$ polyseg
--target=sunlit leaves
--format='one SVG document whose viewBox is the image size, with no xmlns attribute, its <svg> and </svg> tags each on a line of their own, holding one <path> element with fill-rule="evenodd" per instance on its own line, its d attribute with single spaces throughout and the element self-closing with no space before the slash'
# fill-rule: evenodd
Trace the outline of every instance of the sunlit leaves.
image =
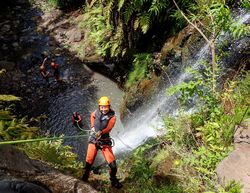
<svg viewBox="0 0 250 193">
<path fill-rule="evenodd" d="M 0 95 L 0 101 L 19 101 L 22 99 L 19 97 L 17 97 L 13 95 Z"/>
<path fill-rule="evenodd" d="M 139 26 L 141 26 L 142 32 L 145 34 L 148 30 L 150 27 L 151 22 L 150 17 L 150 15 L 148 14 L 144 14 L 140 16 L 139 15 L 138 20 Z"/>
<path fill-rule="evenodd" d="M 27 154 L 32 158 L 41 160 L 51 164 L 56 168 L 60 169 L 60 170 L 69 172 L 70 171 L 74 173 L 75 175 L 79 177 L 82 169 L 83 168 L 82 164 L 77 161 L 77 156 L 76 154 L 72 152 L 72 147 L 68 146 L 63 146 L 62 142 L 64 142 L 61 140 L 58 140 L 54 141 L 44 141 L 29 143 L 26 144 L 22 147 Z"/>
<path fill-rule="evenodd" d="M 149 9 L 149 13 L 150 11 L 153 15 L 154 13 L 154 16 L 158 16 L 162 11 L 163 10 L 168 6 L 166 5 L 168 5 L 166 0 L 153 0 Z"/>
</svg>

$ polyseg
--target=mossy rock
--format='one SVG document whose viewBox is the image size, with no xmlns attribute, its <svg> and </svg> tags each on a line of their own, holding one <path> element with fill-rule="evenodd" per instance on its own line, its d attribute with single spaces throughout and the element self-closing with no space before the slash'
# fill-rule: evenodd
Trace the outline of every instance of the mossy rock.
<svg viewBox="0 0 250 193">
<path fill-rule="evenodd" d="M 157 76 L 153 73 L 151 73 L 150 78 L 146 78 L 140 81 L 129 88 L 126 92 L 123 98 L 123 102 L 120 106 L 120 117 L 122 121 L 122 122 L 126 124 L 126 122 L 135 111 L 147 101 L 149 100 L 156 91 L 160 82 L 160 77 Z"/>
</svg>

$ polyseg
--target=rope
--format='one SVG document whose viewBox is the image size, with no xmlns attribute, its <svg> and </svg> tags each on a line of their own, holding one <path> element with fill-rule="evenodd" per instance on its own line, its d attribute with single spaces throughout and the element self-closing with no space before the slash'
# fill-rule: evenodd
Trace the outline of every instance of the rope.
<svg viewBox="0 0 250 193">
<path fill-rule="evenodd" d="M 84 132 L 91 132 L 93 130 L 85 130 L 82 128 L 80 126 L 78 122 L 76 122 L 77 128 Z"/>
<path fill-rule="evenodd" d="M 122 144 L 129 149 L 133 150 L 133 148 L 124 142 L 123 141 L 117 134 L 116 136 L 119 141 L 121 141 Z"/>
<path fill-rule="evenodd" d="M 0 141 L 0 145 L 18 144 L 23 143 L 37 142 L 42 141 L 56 140 L 61 139 L 68 139 L 79 138 L 88 136 L 90 135 L 75 135 L 73 136 L 67 136 L 57 137 L 45 138 L 29 139 L 24 140 L 8 141 Z"/>
<path fill-rule="evenodd" d="M 123 141 L 117 134 L 116 136 L 119 141 L 121 141 L 122 144 L 129 149 L 131 149 L 132 151 L 133 148 L 124 142 Z M 78 122 L 76 122 L 76 124 L 78 128 L 79 129 L 84 132 L 87 132 L 85 131 L 90 132 L 92 131 L 93 132 L 92 130 L 85 130 L 79 126 Z M 115 142 L 111 137 L 110 139 L 112 142 L 112 147 L 115 146 Z"/>
</svg>

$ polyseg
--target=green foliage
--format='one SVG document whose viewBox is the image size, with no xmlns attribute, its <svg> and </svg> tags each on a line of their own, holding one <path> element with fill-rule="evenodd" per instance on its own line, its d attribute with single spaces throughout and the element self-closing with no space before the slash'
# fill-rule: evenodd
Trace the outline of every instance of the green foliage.
<svg viewBox="0 0 250 193">
<path fill-rule="evenodd" d="M 85 35 L 86 39 L 84 47 L 86 48 L 90 45 L 94 46 L 97 54 L 103 56 L 107 56 L 112 55 L 110 56 L 115 57 L 119 55 L 123 55 L 125 51 L 121 46 L 123 42 L 123 40 L 122 42 L 123 36 L 122 25 L 117 26 L 115 31 L 114 32 L 113 26 L 109 23 L 111 11 L 111 7 L 103 7 L 102 5 L 97 4 L 94 6 L 90 7 L 86 6 L 85 11 L 84 17 L 83 21 L 81 21 L 80 25 L 83 29 L 87 29 Z M 110 6 L 112 6 L 111 1 L 109 5 Z"/>
<path fill-rule="evenodd" d="M 154 176 L 154 168 L 159 161 L 165 157 L 163 156 L 169 153 L 166 151 L 161 151 L 160 155 L 159 155 L 152 160 L 145 154 L 149 154 L 151 147 L 152 149 L 152 144 L 148 143 L 136 149 L 126 161 L 126 171 L 128 171 L 128 167 L 130 167 L 129 170 L 128 178 L 125 180 L 128 181 L 128 182 L 124 188 L 126 188 L 125 192 L 129 192 L 134 193 L 132 192 L 153 193 L 151 192 L 158 193 L 176 193 L 183 192 L 181 187 L 175 184 L 171 183 L 162 183 L 160 184 L 155 181 Z"/>
<path fill-rule="evenodd" d="M 138 179 L 136 183 L 139 184 L 137 185 L 147 183 L 148 185 L 153 183 L 152 180 L 153 171 L 150 169 L 149 168 L 150 163 L 149 162 L 144 156 L 145 152 L 149 147 L 150 146 L 146 145 L 137 149 L 136 149 L 131 160 L 133 164 L 130 170 L 129 180 L 134 181 L 134 179 L 136 179 L 140 176 L 139 181 Z"/>
<path fill-rule="evenodd" d="M 167 133 L 166 140 L 170 140 L 172 142 L 178 147 L 180 147 L 181 145 L 182 148 L 189 149 L 195 146 L 195 142 L 191 125 L 188 115 L 184 115 L 184 113 L 182 116 L 174 117 L 169 116 L 169 117 L 164 118 L 164 123 L 167 129 Z"/>
<path fill-rule="evenodd" d="M 125 55 L 129 49 L 134 48 L 134 43 L 138 40 L 140 36 L 147 33 L 152 27 L 154 22 L 159 20 L 164 22 L 168 19 L 167 15 L 173 12 L 167 12 L 166 14 L 166 9 L 172 7 L 171 2 L 166 0 L 121 0 L 117 1 L 111 0 L 104 2 L 98 1 L 93 1 L 85 6 L 84 14 L 85 18 L 81 22 L 81 26 L 88 32 L 85 35 L 85 39 L 87 40 L 85 48 L 89 47 L 88 44 L 93 45 L 96 49 L 98 54 L 102 56 L 120 57 Z M 191 4 L 191 2 L 187 2 L 181 1 L 181 6 L 185 7 Z"/>
<path fill-rule="evenodd" d="M 241 20 L 239 19 L 240 20 L 236 21 L 230 25 L 230 30 L 232 33 L 234 38 L 239 38 L 246 35 L 250 34 L 250 27 L 247 25 L 242 24 Z"/>
<path fill-rule="evenodd" d="M 241 0 L 242 6 L 243 8 L 250 9 L 250 2 L 247 0 Z"/>
<path fill-rule="evenodd" d="M 172 12 L 170 16 L 176 20 L 176 23 L 177 27 L 181 29 L 182 28 L 186 25 L 186 21 L 181 14 L 181 12 L 177 10 L 177 11 Z"/>
<path fill-rule="evenodd" d="M 25 144 L 22 148 L 27 154 L 27 155 L 33 159 L 36 159 L 44 161 L 51 164 L 56 168 L 62 171 L 71 173 L 78 177 L 82 175 L 81 174 L 83 168 L 82 163 L 77 162 L 77 156 L 76 154 L 72 152 L 72 147 L 68 146 L 63 146 L 62 144 L 62 140 L 59 140 L 55 141 L 45 141 L 29 143 Z"/>
<path fill-rule="evenodd" d="M 0 95 L 0 101 L 19 101 L 22 99 L 19 97 L 17 97 L 13 95 Z"/>
<path fill-rule="evenodd" d="M 128 77 L 128 79 L 125 86 L 128 88 L 133 85 L 135 84 L 147 76 L 150 66 L 152 69 L 153 63 L 153 59 L 151 54 L 146 53 L 142 53 L 140 54 L 135 55 L 135 57 L 133 61 L 133 69 L 130 73 Z"/>
<path fill-rule="evenodd" d="M 180 100 L 181 105 L 186 105 L 193 97 L 197 96 L 199 97 L 195 100 L 195 104 L 199 107 L 197 108 L 205 108 L 210 109 L 214 107 L 218 104 L 219 101 L 217 96 L 218 92 L 214 93 L 213 90 L 213 76 L 218 77 L 219 71 L 218 67 L 214 73 L 211 66 L 210 66 L 206 63 L 205 62 L 203 66 L 204 68 L 202 74 L 190 68 L 185 69 L 192 74 L 193 78 L 193 79 L 188 82 L 183 82 L 167 89 L 167 93 L 168 95 L 172 95 L 176 93 L 181 94 L 178 98 L 179 102 Z"/>
<path fill-rule="evenodd" d="M 204 182 L 206 180 L 209 180 L 214 174 L 214 172 L 218 163 L 219 163 L 231 152 L 233 148 L 226 148 L 222 146 L 224 145 L 210 145 L 208 146 L 200 146 L 197 150 L 193 150 L 193 154 L 194 156 L 192 160 L 191 158 L 191 164 L 195 169 L 203 178 Z"/>
<path fill-rule="evenodd" d="M 229 7 L 227 6 L 226 1 L 222 0 L 215 1 L 197 0 L 196 0 L 196 4 L 188 9 L 189 11 L 188 17 L 194 24 L 198 23 L 202 24 L 201 30 L 202 29 L 206 33 L 208 38 L 211 33 L 214 39 L 215 38 L 216 38 L 222 30 L 226 31 L 232 34 L 233 34 L 234 38 L 236 38 L 249 34 L 249 26 L 246 25 L 239 21 L 235 21 L 232 17 L 232 13 Z M 243 0 L 243 4 L 246 8 L 249 4 L 249 1 L 247 4 L 245 0 Z"/>
<path fill-rule="evenodd" d="M 246 106 L 250 104 L 250 71 L 248 71 L 243 74 L 244 78 L 240 79 L 238 83 L 233 81 L 232 80 L 231 85 L 233 85 L 233 89 L 234 93 L 233 92 L 232 100 L 234 100 L 238 104 L 237 106 L 245 105 Z M 240 112 L 240 109 L 239 110 Z M 248 115 L 249 117 L 249 114 Z"/>
<path fill-rule="evenodd" d="M 160 163 L 165 159 L 168 157 L 169 157 L 169 152 L 164 149 L 161 149 L 157 154 L 157 155 L 153 157 L 152 162 L 150 166 L 150 168 L 151 168 L 155 170 L 159 164 Z"/>
<path fill-rule="evenodd" d="M 64 8 L 62 9 L 66 8 L 70 8 L 75 7 L 81 4 L 82 4 L 84 3 L 80 0 L 47 0 L 50 4 L 59 8 Z"/>
<path fill-rule="evenodd" d="M 241 191 L 242 185 L 241 185 L 233 180 L 229 182 L 228 182 L 225 187 L 226 188 L 221 188 L 219 191 L 219 193 L 241 193 Z"/>
<path fill-rule="evenodd" d="M 196 96 L 196 101 L 199 101 L 198 111 L 190 115 L 186 115 L 181 112 L 175 117 L 168 117 L 164 119 L 167 130 L 166 140 L 171 141 L 174 147 L 187 151 L 189 154 L 179 154 L 181 157 L 179 167 L 176 167 L 175 174 L 180 176 L 186 173 L 184 176 L 189 176 L 187 179 L 180 177 L 181 180 L 186 180 L 182 187 L 189 192 L 198 192 L 198 190 L 204 188 L 218 191 L 218 184 L 214 181 L 216 176 L 214 171 L 218 163 L 228 155 L 232 150 L 232 144 L 235 126 L 241 123 L 243 119 L 249 117 L 250 85 L 250 73 L 246 72 L 242 73 L 243 78 L 236 80 L 225 82 L 225 89 L 212 95 L 208 93 L 211 91 L 211 84 L 206 79 L 210 80 L 211 73 L 207 72 L 203 73 L 207 76 L 202 76 L 198 74 L 195 75 L 196 79 L 187 83 L 182 84 L 170 89 L 169 93 L 181 92 L 180 96 L 183 106 L 191 97 Z M 239 184 L 234 184 L 225 188 L 220 187 L 220 192 L 239 192 L 240 188 Z M 191 167 L 194 171 L 187 170 L 184 168 Z"/>
<path fill-rule="evenodd" d="M 0 110 L 0 138 L 4 139 L 5 140 L 11 140 L 26 139 L 34 137 L 38 130 L 38 128 L 29 126 L 28 122 L 26 117 L 19 119 L 15 118 L 9 111 L 5 110 Z"/>
</svg>

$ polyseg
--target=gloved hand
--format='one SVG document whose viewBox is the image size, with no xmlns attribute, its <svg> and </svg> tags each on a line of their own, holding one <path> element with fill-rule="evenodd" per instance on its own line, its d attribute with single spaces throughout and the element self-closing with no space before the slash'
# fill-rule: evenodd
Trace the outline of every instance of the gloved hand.
<svg viewBox="0 0 250 193">
<path fill-rule="evenodd" d="M 96 134 L 96 138 L 98 138 L 102 135 L 102 131 L 98 131 Z"/>
</svg>

